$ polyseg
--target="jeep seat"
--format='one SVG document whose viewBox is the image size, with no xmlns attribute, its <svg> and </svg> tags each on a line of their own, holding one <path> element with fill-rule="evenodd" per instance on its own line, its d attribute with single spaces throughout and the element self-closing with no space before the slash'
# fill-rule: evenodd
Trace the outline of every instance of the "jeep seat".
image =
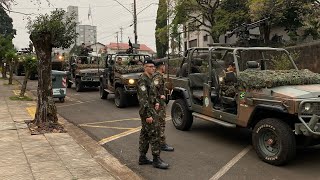
<svg viewBox="0 0 320 180">
<path fill-rule="evenodd" d="M 255 61 L 247 61 L 246 64 L 247 68 L 250 69 L 255 69 L 259 68 L 259 63 Z"/>
<path fill-rule="evenodd" d="M 192 90 L 192 96 L 197 99 L 202 100 L 203 98 L 203 84 L 206 83 L 207 83 L 207 74 L 203 73 L 192 73 L 194 74 L 189 74 L 190 89 Z M 212 92 L 211 95 L 211 97 L 215 97 L 217 96 L 215 92 Z"/>
</svg>

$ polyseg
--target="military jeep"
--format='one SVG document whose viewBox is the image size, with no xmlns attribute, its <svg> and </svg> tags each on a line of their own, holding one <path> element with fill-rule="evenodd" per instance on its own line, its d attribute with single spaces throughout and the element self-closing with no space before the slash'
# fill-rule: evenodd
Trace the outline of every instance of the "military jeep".
<svg viewBox="0 0 320 180">
<path fill-rule="evenodd" d="M 90 87 L 97 87 L 100 85 L 99 78 L 99 74 L 103 72 L 103 65 L 98 63 L 100 63 L 99 57 L 91 56 L 71 56 L 68 63 L 67 70 L 69 71 L 67 79 L 67 87 L 70 88 L 72 87 L 72 84 L 75 84 L 76 91 L 79 92 L 83 91 L 85 88 Z"/>
<path fill-rule="evenodd" d="M 278 48 L 256 47 L 247 48 L 235 47 L 213 47 L 209 48 L 190 48 L 180 66 L 180 73 L 170 78 L 172 88 L 170 98 L 174 100 L 171 111 L 172 120 L 175 128 L 184 131 L 190 129 L 194 118 L 202 119 L 230 128 L 246 128 L 252 131 L 252 141 L 254 149 L 261 160 L 273 165 L 283 165 L 295 158 L 297 146 L 308 146 L 320 144 L 320 125 L 319 121 L 320 111 L 320 75 L 307 70 L 299 70 L 289 53 L 284 49 Z M 235 71 L 229 73 L 230 67 L 234 67 Z"/>
<path fill-rule="evenodd" d="M 129 102 L 137 102 L 137 96 L 136 85 L 138 80 L 140 76 L 144 70 L 142 65 L 145 58 L 150 56 L 143 54 L 108 54 L 106 58 L 105 68 L 104 72 L 100 77 L 100 99 L 107 99 L 108 95 L 113 93 L 115 96 L 115 104 L 118 108 L 122 108 L 130 105 Z"/>
</svg>

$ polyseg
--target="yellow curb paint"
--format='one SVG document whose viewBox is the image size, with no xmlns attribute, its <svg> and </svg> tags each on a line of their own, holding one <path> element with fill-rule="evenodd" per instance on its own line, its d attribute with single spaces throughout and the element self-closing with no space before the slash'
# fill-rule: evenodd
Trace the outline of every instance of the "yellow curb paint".
<svg viewBox="0 0 320 180">
<path fill-rule="evenodd" d="M 28 113 L 29 113 L 30 117 L 32 117 L 33 120 L 35 117 L 36 110 L 36 106 L 34 106 L 26 108 Z"/>
<path fill-rule="evenodd" d="M 82 127 L 86 127 L 101 128 L 115 129 L 124 130 L 130 130 L 135 128 L 128 128 L 118 127 L 106 126 L 102 126 L 88 125 L 84 124 L 82 125 L 78 125 Z"/>
<path fill-rule="evenodd" d="M 15 95 L 18 96 L 20 95 L 21 90 L 12 90 Z M 25 95 L 26 96 L 28 96 L 26 92 Z"/>
<path fill-rule="evenodd" d="M 141 127 L 142 126 L 135 128 L 124 132 L 110 137 L 106 138 L 103 139 L 98 142 L 101 145 L 105 144 L 112 141 L 128 135 L 135 133 L 139 131 L 140 131 Z"/>
</svg>

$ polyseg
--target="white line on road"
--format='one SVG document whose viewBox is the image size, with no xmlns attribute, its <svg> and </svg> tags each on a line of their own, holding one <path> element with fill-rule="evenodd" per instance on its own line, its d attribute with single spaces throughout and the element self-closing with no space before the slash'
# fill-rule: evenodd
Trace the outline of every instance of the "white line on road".
<svg viewBox="0 0 320 180">
<path fill-rule="evenodd" d="M 95 101 L 97 100 L 90 100 L 92 101 L 87 101 L 76 103 L 64 105 L 59 105 L 61 106 L 57 105 L 56 104 L 57 108 L 64 107 L 72 106 L 81 104 L 86 103 L 90 103 Z"/>
<path fill-rule="evenodd" d="M 252 146 L 248 146 L 245 148 L 238 154 L 232 159 L 224 166 L 211 178 L 209 179 L 212 180 L 217 180 L 219 179 L 231 169 L 237 162 L 249 152 L 252 148 Z"/>
</svg>

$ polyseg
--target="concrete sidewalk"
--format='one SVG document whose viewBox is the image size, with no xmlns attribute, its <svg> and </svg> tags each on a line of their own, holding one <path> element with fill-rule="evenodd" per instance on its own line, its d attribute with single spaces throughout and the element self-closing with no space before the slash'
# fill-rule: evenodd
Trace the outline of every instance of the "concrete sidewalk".
<svg viewBox="0 0 320 180">
<path fill-rule="evenodd" d="M 54 133 L 39 135 L 31 135 L 29 130 L 24 121 L 32 119 L 25 108 L 36 105 L 36 101 L 13 101 L 8 98 L 14 95 L 13 91 L 19 89 L 19 85 L 3 85 L 8 82 L 0 78 L 0 171 L 0 180 L 29 180 L 48 179 L 52 180 L 56 179 L 63 180 L 89 179 L 100 180 L 127 179 L 142 179 L 120 162 L 78 128 L 59 117 L 59 121 L 66 126 L 68 133 Z"/>
</svg>

